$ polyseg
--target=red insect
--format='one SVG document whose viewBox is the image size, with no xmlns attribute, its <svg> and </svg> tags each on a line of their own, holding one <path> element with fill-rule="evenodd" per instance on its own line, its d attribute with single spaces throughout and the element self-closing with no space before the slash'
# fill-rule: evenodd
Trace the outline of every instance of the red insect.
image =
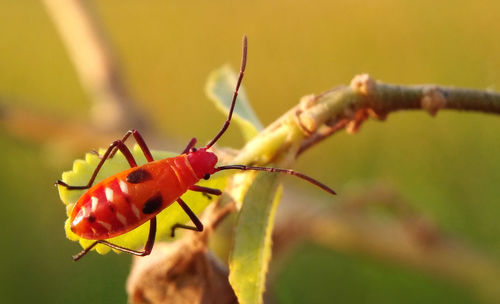
<svg viewBox="0 0 500 304">
<path fill-rule="evenodd" d="M 114 249 L 140 256 L 149 255 L 154 245 L 156 230 L 156 215 L 171 204 L 177 202 L 195 225 L 191 226 L 177 223 L 170 229 L 173 237 L 176 228 L 181 228 L 202 231 L 204 226 L 180 196 L 189 190 L 216 195 L 222 194 L 220 190 L 195 185 L 201 179 L 207 179 L 213 174 L 220 171 L 229 169 L 262 171 L 286 173 L 304 179 L 330 193 L 335 194 L 333 190 L 320 182 L 310 177 L 292 170 L 275 168 L 238 165 L 216 166 L 218 159 L 214 153 L 208 151 L 224 133 L 229 126 L 240 86 L 245 71 L 247 52 L 247 40 L 245 35 L 243 39 L 243 52 L 240 72 L 227 119 L 219 132 L 204 148 L 195 149 L 196 140 L 194 137 L 179 156 L 155 161 L 143 138 L 137 130 L 129 130 L 122 139 L 113 142 L 102 157 L 86 186 L 71 186 L 60 180 L 55 183 L 70 190 L 76 190 L 89 189 L 77 200 L 70 217 L 70 228 L 74 233 L 83 238 L 96 241 L 72 258 L 77 261 L 98 244 L 104 244 Z M 138 251 L 116 245 L 105 240 L 125 233 L 138 227 L 146 221 L 150 221 L 150 231 L 145 247 L 142 251 Z M 101 167 L 107 159 L 113 157 L 117 150 L 121 151 L 132 168 L 109 177 L 94 185 L 94 181 Z M 132 154 L 124 143 L 130 135 L 134 137 L 142 150 L 148 163 L 138 167 Z"/>
</svg>

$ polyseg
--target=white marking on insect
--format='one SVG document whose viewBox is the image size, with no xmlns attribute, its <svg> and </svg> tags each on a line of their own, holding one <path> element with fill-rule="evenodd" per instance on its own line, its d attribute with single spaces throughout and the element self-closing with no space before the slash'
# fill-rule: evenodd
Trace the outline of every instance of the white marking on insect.
<svg viewBox="0 0 500 304">
<path fill-rule="evenodd" d="M 76 226 L 81 222 L 85 215 L 85 212 L 83 207 L 77 214 L 72 223 L 71 222 L 71 226 Z"/>
<path fill-rule="evenodd" d="M 126 183 L 127 182 L 125 182 L 121 180 L 119 180 L 119 185 L 121 190 L 124 194 L 128 194 L 128 187 Z"/>
<path fill-rule="evenodd" d="M 118 212 L 116 214 L 117 219 L 121 222 L 123 226 L 127 226 L 127 221 L 126 217 L 122 214 Z"/>
<path fill-rule="evenodd" d="M 140 216 L 140 212 L 138 208 L 133 204 L 131 204 L 131 207 L 133 212 L 137 219 L 138 218 L 139 220 Z"/>
<path fill-rule="evenodd" d="M 195 178 L 197 178 L 197 176 L 189 161 L 187 157 L 184 158 L 184 159 L 186 167 L 187 167 Z"/>
<path fill-rule="evenodd" d="M 177 170 L 175 165 L 171 165 L 170 167 L 173 171 L 175 175 L 177 178 L 179 185 L 183 185 L 182 180 L 182 179 L 179 172 Z"/>
<path fill-rule="evenodd" d="M 112 229 L 112 225 L 106 222 L 99 220 L 98 219 L 97 223 L 103 226 L 106 230 L 110 231 Z"/>
<path fill-rule="evenodd" d="M 106 187 L 105 190 L 106 199 L 110 202 L 113 202 L 113 199 L 114 193 L 112 189 L 108 187 Z"/>
<path fill-rule="evenodd" d="M 87 208 L 84 206 L 82 206 L 80 211 L 83 217 L 86 217 L 88 215 L 87 212 Z"/>
<path fill-rule="evenodd" d="M 92 212 L 95 212 L 97 207 L 98 202 L 98 198 L 94 196 L 92 196 L 91 199 L 91 208 Z"/>
</svg>

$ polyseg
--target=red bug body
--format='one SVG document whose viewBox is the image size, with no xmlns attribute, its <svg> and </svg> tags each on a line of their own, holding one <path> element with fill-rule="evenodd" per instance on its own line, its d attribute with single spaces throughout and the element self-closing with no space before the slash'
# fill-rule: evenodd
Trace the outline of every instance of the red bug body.
<svg viewBox="0 0 500 304">
<path fill-rule="evenodd" d="M 82 238 L 95 240 L 92 244 L 73 257 L 76 262 L 98 244 L 106 245 L 116 250 L 140 256 L 145 256 L 150 254 L 154 244 L 156 232 L 156 215 L 174 202 L 178 203 L 190 219 L 194 226 L 177 223 L 171 227 L 171 236 L 175 235 L 175 229 L 180 228 L 203 232 L 203 225 L 191 209 L 180 197 L 188 190 L 200 192 L 207 194 L 222 195 L 220 190 L 194 185 L 202 178 L 207 179 L 214 173 L 224 170 L 251 170 L 283 173 L 299 177 L 317 186 L 330 193 L 335 194 L 332 189 L 318 181 L 304 174 L 288 169 L 239 165 L 230 165 L 215 167 L 217 163 L 217 156 L 213 153 L 208 151 L 224 133 L 229 126 L 246 65 L 247 42 L 246 35 L 243 39 L 243 50 L 241 66 L 227 119 L 218 133 L 206 146 L 198 150 L 195 149 L 196 139 L 192 139 L 184 150 L 179 156 L 155 161 L 145 142 L 137 130 L 129 130 L 121 140 L 114 141 L 105 152 L 87 184 L 81 186 L 69 185 L 59 179 L 55 184 L 70 190 L 87 190 L 75 204 L 70 217 L 70 227 L 73 232 Z M 143 251 L 138 251 L 110 243 L 106 239 L 120 235 L 134 229 L 147 221 L 151 222 L 148 238 Z M 93 186 L 96 177 L 106 159 L 113 157 L 117 149 L 121 151 L 128 162 L 131 168 L 107 178 Z M 138 167 L 135 159 L 124 142 L 130 135 L 134 137 L 144 153 L 148 163 Z"/>
<path fill-rule="evenodd" d="M 105 239 L 120 235 L 134 229 L 152 218 L 175 201 L 191 187 L 207 174 L 212 174 L 217 161 L 216 155 L 203 149 L 185 154 L 148 163 L 138 167 L 131 168 L 103 180 L 92 187 L 80 197 L 75 206 L 70 217 L 71 231 L 83 238 L 96 240 Z"/>
</svg>

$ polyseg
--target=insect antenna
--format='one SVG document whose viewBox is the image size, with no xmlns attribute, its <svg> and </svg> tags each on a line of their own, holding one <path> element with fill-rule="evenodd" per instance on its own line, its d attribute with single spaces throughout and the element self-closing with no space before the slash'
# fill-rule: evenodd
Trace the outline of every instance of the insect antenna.
<svg viewBox="0 0 500 304">
<path fill-rule="evenodd" d="M 318 187 L 331 194 L 335 195 L 336 193 L 334 190 L 317 180 L 311 177 L 296 171 L 288 169 L 275 168 L 269 167 L 258 167 L 254 166 L 236 165 L 225 165 L 227 166 L 222 166 L 215 168 L 215 172 L 233 169 L 245 171 L 249 170 L 283 173 L 295 176 L 300 178 Z"/>
<path fill-rule="evenodd" d="M 239 89 L 243 78 L 246 65 L 247 53 L 247 37 L 245 34 L 243 37 L 243 43 L 242 58 L 240 70 L 237 82 L 233 96 L 229 112 L 227 119 L 222 127 L 215 137 L 209 142 L 205 148 L 207 149 L 214 145 L 217 141 L 224 133 L 229 126 L 232 116 L 238 94 Z"/>
</svg>

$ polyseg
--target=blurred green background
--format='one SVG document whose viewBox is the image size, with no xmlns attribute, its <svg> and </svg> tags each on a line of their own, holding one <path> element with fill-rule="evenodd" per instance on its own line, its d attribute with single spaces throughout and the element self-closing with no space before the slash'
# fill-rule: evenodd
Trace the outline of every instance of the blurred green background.
<svg viewBox="0 0 500 304">
<path fill-rule="evenodd" d="M 227 1 L 92 1 L 91 5 L 121 65 L 126 84 L 144 112 L 165 139 L 161 147 L 179 150 L 193 136 L 206 143 L 225 119 L 205 97 L 203 90 L 208 72 L 227 62 L 237 68 L 240 59 L 241 37 L 245 32 L 249 38 L 249 55 L 244 85 L 257 114 L 265 125 L 296 104 L 303 95 L 320 92 L 349 81 L 356 73 L 367 72 L 377 79 L 396 84 L 431 83 L 500 91 L 500 2 L 496 1 Z M 492 115 L 442 111 L 434 119 L 424 112 L 404 112 L 392 114 L 384 123 L 369 121 L 357 135 L 337 134 L 301 156 L 296 168 L 334 187 L 341 194 L 381 181 L 392 185 L 419 213 L 432 220 L 439 229 L 500 262 L 500 118 Z M 90 255 L 76 264 L 69 257 L 81 248 L 64 237 L 65 210 L 52 183 L 83 153 L 102 144 L 97 133 L 95 143 L 79 150 L 65 151 L 65 144 L 54 140 L 67 130 L 62 126 L 51 134 L 27 135 L 21 130 L 0 127 L 0 178 L 2 237 L 0 259 L 0 303 L 122 303 L 126 301 L 125 284 L 131 258 L 125 255 Z M 486 299 L 475 289 L 427 272 L 360 253 L 333 251 L 317 245 L 305 244 L 286 257 L 285 266 L 275 272 L 270 297 L 278 303 L 417 303 L 432 302 L 475 303 Z M 45 8 L 40 2 L 0 0 L 0 107 L 18 108 L 63 121 L 87 123 L 91 102 L 81 85 L 67 52 Z M 244 143 L 234 127 L 220 144 L 238 148 Z M 299 182 L 294 185 L 308 192 L 308 204 L 316 205 L 317 190 Z"/>
</svg>

